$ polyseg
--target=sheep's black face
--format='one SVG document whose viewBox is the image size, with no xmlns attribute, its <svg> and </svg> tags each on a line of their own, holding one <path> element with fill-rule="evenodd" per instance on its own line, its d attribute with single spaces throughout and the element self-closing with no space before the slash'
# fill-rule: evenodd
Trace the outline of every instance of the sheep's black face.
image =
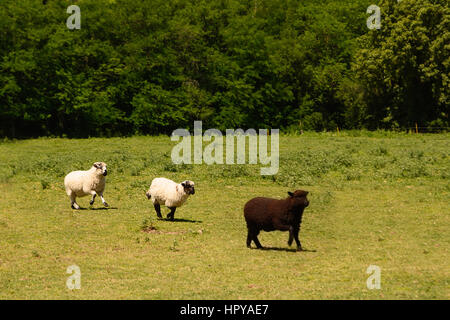
<svg viewBox="0 0 450 320">
<path fill-rule="evenodd" d="M 288 192 L 289 196 L 294 200 L 296 205 L 302 206 L 304 207 L 308 207 L 309 203 L 308 199 L 307 198 L 308 191 L 301 190 L 297 190 L 292 193 L 293 192 Z"/>
<path fill-rule="evenodd" d="M 182 185 L 186 194 L 191 195 L 195 194 L 194 182 L 190 181 L 186 181 L 182 182 Z"/>
</svg>

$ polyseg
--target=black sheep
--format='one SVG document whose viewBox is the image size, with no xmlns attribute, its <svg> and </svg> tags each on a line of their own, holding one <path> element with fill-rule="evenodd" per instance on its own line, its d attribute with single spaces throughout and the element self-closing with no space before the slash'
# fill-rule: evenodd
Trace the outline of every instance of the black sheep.
<svg viewBox="0 0 450 320">
<path fill-rule="evenodd" d="M 250 249 L 251 241 L 253 240 L 258 249 L 263 249 L 257 237 L 261 230 L 268 231 L 280 230 L 281 231 L 289 231 L 289 238 L 288 243 L 290 247 L 294 238 L 296 242 L 298 251 L 302 250 L 301 244 L 298 237 L 304 209 L 310 204 L 307 198 L 308 191 L 297 190 L 293 193 L 288 191 L 289 197 L 283 200 L 260 197 L 254 198 L 247 202 L 244 207 L 244 215 L 247 225 L 248 230 L 247 245 Z"/>
</svg>

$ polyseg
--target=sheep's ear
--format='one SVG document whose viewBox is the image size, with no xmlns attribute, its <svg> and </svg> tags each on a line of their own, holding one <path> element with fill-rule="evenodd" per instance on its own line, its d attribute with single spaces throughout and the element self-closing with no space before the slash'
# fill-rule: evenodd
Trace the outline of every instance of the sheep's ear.
<svg viewBox="0 0 450 320">
<path fill-rule="evenodd" d="M 184 182 L 183 182 L 180 184 L 184 187 L 186 187 L 186 183 Z"/>
<path fill-rule="evenodd" d="M 102 163 L 100 162 L 95 162 L 93 165 L 95 168 L 100 169 L 102 168 Z"/>
<path fill-rule="evenodd" d="M 288 194 L 291 198 L 292 197 L 295 195 L 291 192 L 288 192 Z"/>
</svg>

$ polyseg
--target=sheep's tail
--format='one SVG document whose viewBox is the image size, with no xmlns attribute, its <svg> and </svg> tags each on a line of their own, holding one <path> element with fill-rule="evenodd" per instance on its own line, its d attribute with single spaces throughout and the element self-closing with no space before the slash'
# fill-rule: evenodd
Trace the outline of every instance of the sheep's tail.
<svg viewBox="0 0 450 320">
<path fill-rule="evenodd" d="M 147 192 L 145 193 L 148 199 L 150 200 L 151 199 L 151 195 L 150 192 Z"/>
</svg>

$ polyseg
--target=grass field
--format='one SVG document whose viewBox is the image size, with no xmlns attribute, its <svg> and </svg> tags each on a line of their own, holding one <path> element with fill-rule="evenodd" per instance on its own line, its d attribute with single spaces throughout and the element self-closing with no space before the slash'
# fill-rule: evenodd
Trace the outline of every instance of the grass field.
<svg viewBox="0 0 450 320">
<path fill-rule="evenodd" d="M 173 165 L 169 154 L 175 144 L 167 137 L 143 137 L 77 140 L 59 139 L 43 139 L 0 142 L 0 299 L 420 299 L 449 299 L 450 181 L 450 134 L 424 135 L 387 133 L 342 132 L 280 137 L 280 172 L 274 177 L 259 176 L 259 165 Z M 288 234 L 280 232 L 262 233 L 258 239 L 271 250 L 246 249 L 246 229 L 242 208 L 246 201 L 255 196 L 285 197 L 288 190 L 308 189 L 310 205 L 305 211 L 300 238 L 306 252 L 296 252 L 287 245 Z M 72 211 L 63 187 L 64 175 L 73 170 L 87 170 L 95 160 L 107 162 L 109 172 L 105 197 L 111 207 L 106 211 L 99 200 L 90 208 L 88 196 L 77 202 L 88 210 Z M 178 181 L 190 179 L 196 182 L 196 193 L 175 214 L 176 221 L 157 220 L 153 207 L 144 195 L 153 177 L 162 176 Z M 71 290 L 66 288 L 67 268 L 72 264 L 81 268 L 81 290 Z M 368 265 L 381 267 L 381 290 L 369 290 L 366 285 Z"/>
</svg>

